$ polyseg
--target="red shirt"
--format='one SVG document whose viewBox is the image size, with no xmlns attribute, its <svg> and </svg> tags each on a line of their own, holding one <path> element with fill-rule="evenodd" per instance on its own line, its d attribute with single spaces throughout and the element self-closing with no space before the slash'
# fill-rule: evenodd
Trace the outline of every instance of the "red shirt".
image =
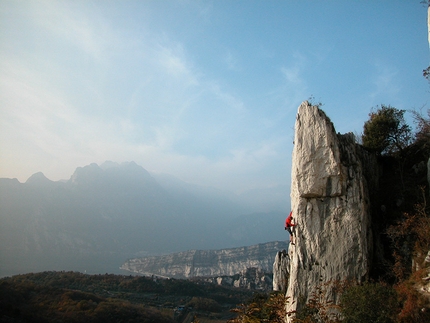
<svg viewBox="0 0 430 323">
<path fill-rule="evenodd" d="M 291 211 L 289 215 L 286 219 L 285 223 L 285 227 L 292 227 L 297 225 L 295 224 L 293 224 L 291 223 L 292 219 L 292 213 Z"/>
</svg>

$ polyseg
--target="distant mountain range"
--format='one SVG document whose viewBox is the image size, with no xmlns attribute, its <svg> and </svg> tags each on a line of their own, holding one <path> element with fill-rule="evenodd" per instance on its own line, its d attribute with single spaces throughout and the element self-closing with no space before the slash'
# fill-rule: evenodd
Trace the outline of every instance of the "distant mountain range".
<svg viewBox="0 0 430 323">
<path fill-rule="evenodd" d="M 286 215 L 285 211 L 249 214 L 250 207 L 245 205 L 236 197 L 222 191 L 188 184 L 168 175 L 152 175 L 134 162 L 119 164 L 107 162 L 99 166 L 95 164 L 77 168 L 68 181 L 51 181 L 41 173 L 34 174 L 24 184 L 15 179 L 0 179 L 0 276 L 45 270 L 73 270 L 91 273 L 121 273 L 119 268 L 126 259 L 148 255 L 157 255 L 193 249 L 218 249 L 252 245 L 269 241 L 284 240 L 288 238 L 283 229 L 283 221 Z"/>
</svg>

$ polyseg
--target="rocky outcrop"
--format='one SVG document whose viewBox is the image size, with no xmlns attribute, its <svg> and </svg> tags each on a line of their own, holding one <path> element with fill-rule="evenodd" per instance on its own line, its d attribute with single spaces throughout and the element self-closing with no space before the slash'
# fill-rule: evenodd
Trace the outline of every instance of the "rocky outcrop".
<svg viewBox="0 0 430 323">
<path fill-rule="evenodd" d="M 243 288 L 252 290 L 271 291 L 273 282 L 271 273 L 264 272 L 263 270 L 256 268 L 248 268 L 235 275 L 231 276 L 220 276 L 200 278 L 199 277 L 198 281 L 204 280 L 203 281 L 218 285 L 230 287 Z"/>
<path fill-rule="evenodd" d="M 280 251 L 276 254 L 275 261 L 273 265 L 273 291 L 285 291 L 288 285 L 289 272 L 289 268 L 290 264 L 289 257 L 287 252 L 284 248 L 284 250 Z"/>
<path fill-rule="evenodd" d="M 193 250 L 161 256 L 155 256 L 130 259 L 121 266 L 121 269 L 145 275 L 154 275 L 163 277 L 186 278 L 205 276 L 232 276 L 239 273 L 248 268 L 257 268 L 264 272 L 271 273 L 274 260 L 274 255 L 276 250 L 281 250 L 286 248 L 286 243 L 281 241 L 276 241 L 267 243 L 237 248 L 214 250 Z"/>
<path fill-rule="evenodd" d="M 336 281 L 349 280 L 361 281 L 369 275 L 372 246 L 372 234 L 370 228 L 370 206 L 368 188 L 370 174 L 376 177 L 377 170 L 376 165 L 360 146 L 355 143 L 353 134 L 340 135 L 336 133 L 332 123 L 321 109 L 304 101 L 298 110 L 295 126 L 295 134 L 292 165 L 291 204 L 296 223 L 296 244 L 289 247 L 290 266 L 288 286 L 286 296 L 290 298 L 287 307 L 288 311 L 299 309 L 304 305 L 315 288 L 322 285 L 326 286 L 328 298 L 337 303 L 337 297 L 330 285 Z"/>
</svg>

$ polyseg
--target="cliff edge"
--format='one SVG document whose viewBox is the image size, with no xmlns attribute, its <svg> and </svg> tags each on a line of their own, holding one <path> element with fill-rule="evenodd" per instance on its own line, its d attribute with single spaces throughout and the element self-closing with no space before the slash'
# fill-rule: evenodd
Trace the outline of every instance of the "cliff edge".
<svg viewBox="0 0 430 323">
<path fill-rule="evenodd" d="M 327 290 L 327 298 L 335 302 L 339 301 L 332 284 L 344 280 L 355 280 L 360 282 L 369 275 L 372 256 L 372 238 L 370 212 L 369 187 L 370 177 L 377 178 L 377 166 L 355 141 L 353 134 L 337 135 L 330 120 L 318 106 L 313 106 L 307 102 L 303 102 L 298 109 L 295 126 L 295 136 L 292 163 L 291 204 L 296 225 L 296 244 L 290 245 L 288 251 L 290 260 L 289 279 L 286 296 L 288 297 L 287 311 L 299 310 L 308 301 L 311 294 L 318 287 L 324 285 Z"/>
</svg>

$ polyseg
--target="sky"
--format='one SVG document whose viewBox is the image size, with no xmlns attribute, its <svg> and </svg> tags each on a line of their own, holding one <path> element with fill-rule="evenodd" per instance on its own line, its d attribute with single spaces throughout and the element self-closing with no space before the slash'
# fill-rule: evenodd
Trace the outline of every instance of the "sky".
<svg viewBox="0 0 430 323">
<path fill-rule="evenodd" d="M 93 163 L 134 161 L 151 172 L 167 173 L 189 183 L 215 187 L 237 193 L 252 189 L 269 189 L 290 187 L 294 126 L 298 106 L 305 100 L 320 103 L 338 132 L 360 134 L 371 110 L 382 104 L 406 110 L 429 109 L 430 86 L 421 73 L 429 64 L 429 48 L 427 32 L 427 8 L 418 0 L 295 1 L 291 0 L 194 0 L 40 1 L 0 0 L 0 177 L 15 178 L 24 183 L 35 172 L 42 172 L 51 180 L 69 179 L 76 168 Z"/>
</svg>

